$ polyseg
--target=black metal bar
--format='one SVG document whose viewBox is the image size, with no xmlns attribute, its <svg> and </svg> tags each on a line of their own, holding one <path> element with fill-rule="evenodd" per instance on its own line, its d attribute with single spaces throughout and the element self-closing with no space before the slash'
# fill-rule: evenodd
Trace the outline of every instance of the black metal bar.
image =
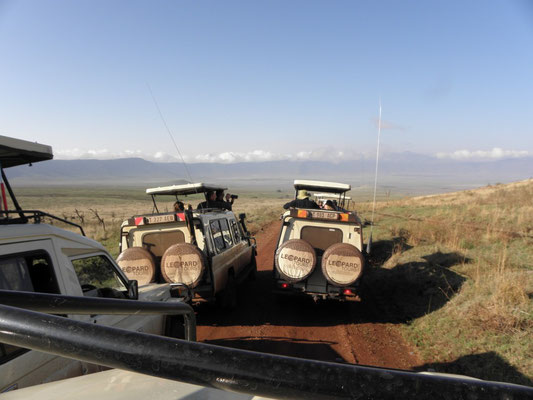
<svg viewBox="0 0 533 400">
<path fill-rule="evenodd" d="M 64 223 L 79 228 L 83 236 L 86 236 L 82 226 L 75 223 L 48 213 L 38 210 L 8 210 L 4 211 L 7 215 L 15 213 L 19 214 L 24 220 L 24 222 L 31 218 L 35 219 L 36 221 L 40 221 L 40 218 L 44 217 L 48 217 L 52 219 L 57 220 Z M 3 223 L 9 223 L 14 221 L 7 219 L 9 220 L 3 221 Z M 34 215 L 27 216 L 24 214 L 32 214 Z"/>
<path fill-rule="evenodd" d="M 155 197 L 156 196 L 152 194 L 151 197 L 153 202 L 153 206 L 156 212 L 159 213 L 159 212 L 156 202 Z"/>
<path fill-rule="evenodd" d="M 197 245 L 197 241 L 194 224 L 193 213 L 191 210 L 186 210 L 185 209 L 184 214 L 186 218 L 186 222 L 191 238 L 191 244 L 196 245 Z"/>
<path fill-rule="evenodd" d="M 0 304 L 16 307 L 44 313 L 86 315 L 100 314 L 111 315 L 183 315 L 185 320 L 185 340 L 196 341 L 196 319 L 194 309 L 189 305 L 177 300 L 169 302 L 164 302 L 129 300 L 91 297 L 81 297 L 20 291 L 0 290 Z"/>
<path fill-rule="evenodd" d="M 533 388 L 517 385 L 438 375 L 429 375 L 404 371 L 315 361 L 265 354 L 167 338 L 81 322 L 6 306 L 0 306 L 0 340 L 6 343 L 114 368 L 119 368 L 158 377 L 247 394 L 286 399 L 338 399 L 342 398 L 379 399 L 414 398 L 421 399 L 532 399 Z"/>
<path fill-rule="evenodd" d="M 4 170 L 3 168 L 0 168 L 2 179 L 9 193 L 14 206 L 15 206 L 16 210 L 19 211 L 20 218 L 24 218 L 24 216 L 20 211 L 23 211 L 22 210 L 11 187 L 8 180 Z M 6 217 L 7 215 L 7 211 L 5 211 L 6 213 Z"/>
</svg>

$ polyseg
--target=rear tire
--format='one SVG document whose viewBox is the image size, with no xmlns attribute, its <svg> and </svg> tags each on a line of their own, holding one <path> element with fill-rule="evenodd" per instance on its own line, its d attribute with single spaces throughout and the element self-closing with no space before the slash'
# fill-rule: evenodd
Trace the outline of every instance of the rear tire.
<svg viewBox="0 0 533 400">
<path fill-rule="evenodd" d="M 231 310 L 235 309 L 237 305 L 237 301 L 236 284 L 234 276 L 230 273 L 227 278 L 226 287 L 217 297 L 217 302 L 221 308 L 227 310 Z"/>
</svg>

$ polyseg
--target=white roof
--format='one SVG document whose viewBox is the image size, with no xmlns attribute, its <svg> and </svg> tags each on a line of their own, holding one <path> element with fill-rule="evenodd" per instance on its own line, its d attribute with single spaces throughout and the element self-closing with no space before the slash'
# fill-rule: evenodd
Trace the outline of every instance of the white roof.
<svg viewBox="0 0 533 400">
<path fill-rule="evenodd" d="M 101 250 L 105 250 L 105 247 L 101 243 L 79 234 L 44 223 L 37 224 L 31 223 L 19 224 L 0 224 L 0 244 L 21 242 L 29 240 L 37 240 L 46 239 L 53 236 L 71 242 L 71 247 L 79 247 L 96 249 Z M 0 247 L 0 253 L 3 251 Z"/>
<path fill-rule="evenodd" d="M 338 194 L 326 193 L 317 193 L 312 195 L 316 197 L 317 198 L 336 199 L 338 198 Z M 343 198 L 346 200 L 351 200 L 351 197 L 349 196 L 344 196 Z"/>
<path fill-rule="evenodd" d="M 51 146 L 41 144 L 13 138 L 0 135 L 0 165 L 4 168 L 52 159 L 53 155 Z"/>
<path fill-rule="evenodd" d="M 294 186 L 297 191 L 303 189 L 316 192 L 317 191 L 331 193 L 343 193 L 347 191 L 351 190 L 351 185 L 342 183 L 322 181 L 306 180 L 294 180 Z"/>
<path fill-rule="evenodd" d="M 188 183 L 190 184 L 185 184 L 168 186 L 164 187 L 150 188 L 146 189 L 146 193 L 152 195 L 186 195 L 199 193 L 203 193 L 209 191 L 223 190 L 227 190 L 227 188 L 222 186 L 202 183 Z"/>
</svg>

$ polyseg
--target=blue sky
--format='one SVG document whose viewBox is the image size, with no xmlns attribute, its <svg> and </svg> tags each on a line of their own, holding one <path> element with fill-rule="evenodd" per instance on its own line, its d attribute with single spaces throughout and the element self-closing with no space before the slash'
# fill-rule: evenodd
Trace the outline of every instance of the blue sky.
<svg viewBox="0 0 533 400">
<path fill-rule="evenodd" d="M 182 153 L 188 161 L 232 161 L 289 158 L 340 159 L 375 154 L 377 108 L 380 97 L 383 107 L 382 149 L 467 158 L 492 158 L 533 155 L 533 7 L 529 0 L 449 1 L 100 1 L 0 0 L 0 134 L 53 145 L 57 158 L 141 156 L 148 159 L 169 160 L 177 155 L 149 92 L 150 86 Z"/>
</svg>

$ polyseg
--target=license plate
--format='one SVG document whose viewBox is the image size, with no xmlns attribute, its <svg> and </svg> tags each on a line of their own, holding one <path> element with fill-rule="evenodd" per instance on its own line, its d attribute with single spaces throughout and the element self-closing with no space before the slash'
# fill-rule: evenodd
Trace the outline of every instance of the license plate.
<svg viewBox="0 0 533 400">
<path fill-rule="evenodd" d="M 336 213 L 332 213 L 316 211 L 312 211 L 311 214 L 312 218 L 325 219 L 335 220 L 338 219 L 338 215 Z"/>
<path fill-rule="evenodd" d="M 175 215 L 173 214 L 169 215 L 151 216 L 147 217 L 147 222 L 150 224 L 157 223 L 174 222 L 175 220 Z"/>
</svg>

